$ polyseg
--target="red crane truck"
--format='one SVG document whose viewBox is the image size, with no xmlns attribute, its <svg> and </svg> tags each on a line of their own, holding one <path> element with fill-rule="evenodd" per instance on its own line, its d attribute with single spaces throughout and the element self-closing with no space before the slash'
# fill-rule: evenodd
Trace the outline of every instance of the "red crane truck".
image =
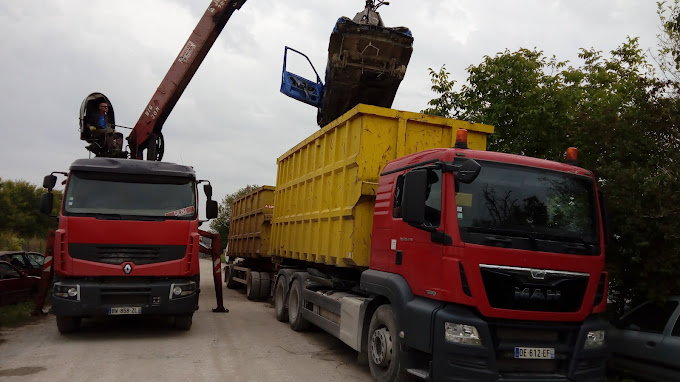
<svg viewBox="0 0 680 382">
<path fill-rule="evenodd" d="M 249 298 L 267 297 L 272 286 L 276 318 L 290 323 L 292 330 L 301 330 L 313 324 L 337 337 L 367 358 L 370 369 L 377 381 L 400 381 L 415 378 L 431 381 L 604 381 L 607 351 L 604 341 L 606 322 L 598 315 L 606 309 L 607 278 L 604 263 L 607 223 L 593 173 L 575 165 L 482 150 L 491 127 L 425 115 L 360 105 L 279 157 L 276 187 L 264 187 L 234 203 L 228 251 L 230 258 L 226 281 L 232 286 L 241 279 L 248 285 Z M 273 191 L 273 205 L 262 195 Z"/>
<path fill-rule="evenodd" d="M 211 200 L 212 189 L 208 181 L 197 181 L 195 172 L 191 167 L 169 163 L 108 158 L 92 158 L 73 161 L 68 173 L 55 172 L 45 177 L 43 186 L 50 191 L 43 196 L 41 210 L 46 213 L 52 210 L 53 197 L 51 192 L 57 180 L 56 174 L 67 175 L 66 185 L 59 215 L 59 225 L 52 239 L 52 248 L 46 263 L 53 266 L 54 282 L 51 300 L 51 310 L 56 315 L 57 327 L 61 333 L 71 332 L 78 328 L 83 317 L 148 314 L 175 316 L 175 326 L 186 331 L 191 327 L 193 312 L 198 309 L 198 297 L 200 289 L 199 252 L 207 252 L 201 247 L 199 225 L 197 184 L 208 182 L 203 188 L 207 197 L 205 216 L 209 219 L 217 216 L 217 202 Z M 212 248 L 220 248 L 217 240 Z"/>
<path fill-rule="evenodd" d="M 67 175 L 65 195 L 59 217 L 59 229 L 48 238 L 48 256 L 43 269 L 41 288 L 36 305 L 36 314 L 41 312 L 50 281 L 54 272 L 55 280 L 52 297 L 52 311 L 57 317 L 57 326 L 61 333 L 77 330 L 82 317 L 129 314 L 155 314 L 174 315 L 177 328 L 189 329 L 192 323 L 192 315 L 198 306 L 199 279 L 198 252 L 204 252 L 213 255 L 217 307 L 212 311 L 225 312 L 222 301 L 221 274 L 219 259 L 219 236 L 199 229 L 196 188 L 198 183 L 193 168 L 181 165 L 109 158 L 121 154 L 96 150 L 97 158 L 76 160 L 71 166 L 69 173 L 55 172 L 45 178 L 44 186 L 49 191 L 43 198 L 42 212 L 51 212 L 56 173 Z M 165 145 L 161 132 L 163 124 L 215 41 L 235 10 L 239 9 L 246 0 L 213 0 L 208 7 L 166 75 L 128 138 L 131 158 L 142 159 L 143 151 L 148 149 L 147 160 L 161 161 Z M 109 124 L 115 125 L 112 104 L 102 93 L 92 93 L 84 100 L 80 112 L 81 139 L 93 140 L 85 128 L 85 121 L 102 101 L 109 105 Z M 217 202 L 211 200 L 212 189 L 209 183 L 205 186 L 207 220 L 217 216 Z M 211 247 L 203 247 L 200 243 L 201 236 L 211 239 Z"/>
</svg>

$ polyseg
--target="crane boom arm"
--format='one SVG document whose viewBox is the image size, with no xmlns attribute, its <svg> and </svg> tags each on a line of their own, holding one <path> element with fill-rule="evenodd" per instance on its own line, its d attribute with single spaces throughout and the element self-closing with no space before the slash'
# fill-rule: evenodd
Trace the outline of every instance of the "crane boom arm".
<svg viewBox="0 0 680 382">
<path fill-rule="evenodd" d="M 162 150 L 159 156 L 156 140 L 161 134 L 162 126 L 195 73 L 217 38 L 235 10 L 239 9 L 247 0 L 212 0 L 209 6 L 163 79 L 160 85 L 141 115 L 128 138 L 128 142 L 131 152 L 131 159 L 142 159 L 143 151 L 148 148 L 147 160 L 160 160 L 162 156 Z"/>
</svg>

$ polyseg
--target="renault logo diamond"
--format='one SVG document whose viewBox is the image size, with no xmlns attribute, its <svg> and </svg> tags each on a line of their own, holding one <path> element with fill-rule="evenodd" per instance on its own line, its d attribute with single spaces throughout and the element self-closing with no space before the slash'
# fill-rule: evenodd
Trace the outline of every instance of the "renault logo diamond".
<svg viewBox="0 0 680 382">
<path fill-rule="evenodd" d="M 123 269 L 125 274 L 130 274 L 130 273 L 132 270 L 132 265 L 129 263 L 128 263 L 124 265 Z"/>
</svg>

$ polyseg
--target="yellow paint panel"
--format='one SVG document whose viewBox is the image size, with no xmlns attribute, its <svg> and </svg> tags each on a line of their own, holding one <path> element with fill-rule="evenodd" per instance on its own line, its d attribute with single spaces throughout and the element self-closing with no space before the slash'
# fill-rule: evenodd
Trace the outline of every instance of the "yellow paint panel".
<svg viewBox="0 0 680 382">
<path fill-rule="evenodd" d="M 384 166 L 393 159 L 427 149 L 453 147 L 457 129 L 464 128 L 468 130 L 468 142 L 470 149 L 485 150 L 487 135 L 493 132 L 493 126 L 469 123 L 441 117 L 364 105 L 358 105 L 278 158 L 275 204 L 270 253 L 274 255 L 337 266 L 368 267 L 374 203 L 379 175 Z"/>
<path fill-rule="evenodd" d="M 269 251 L 271 232 L 271 220 L 274 208 L 274 187 L 270 186 L 263 186 L 236 200 L 232 204 L 232 214 L 230 222 L 230 231 L 228 240 L 227 255 L 235 257 L 266 257 L 270 255 Z"/>
</svg>

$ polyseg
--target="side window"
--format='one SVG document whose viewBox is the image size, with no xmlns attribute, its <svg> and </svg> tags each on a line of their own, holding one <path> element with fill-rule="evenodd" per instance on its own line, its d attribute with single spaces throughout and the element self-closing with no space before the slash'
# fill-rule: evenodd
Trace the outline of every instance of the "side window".
<svg viewBox="0 0 680 382">
<path fill-rule="evenodd" d="M 680 318 L 679 316 L 672 331 L 672 333 L 671 335 L 676 337 L 680 337 Z"/>
<path fill-rule="evenodd" d="M 0 263 L 0 279 L 6 279 L 19 278 L 20 274 L 13 268 L 7 264 Z"/>
<path fill-rule="evenodd" d="M 16 255 L 12 255 L 10 260 L 9 261 L 10 264 L 17 268 L 22 269 L 28 268 L 24 261 L 23 256 L 22 254 L 14 254 Z"/>
<path fill-rule="evenodd" d="M 678 303 L 673 301 L 670 301 L 661 306 L 653 303 L 647 303 L 624 317 L 622 321 L 623 327 L 628 330 L 640 331 L 645 332 L 661 334 L 663 331 L 670 317 L 677 307 Z"/>
<path fill-rule="evenodd" d="M 404 175 L 400 175 L 397 179 L 395 189 L 393 207 L 393 218 L 402 218 L 402 206 L 401 208 L 402 203 L 403 191 L 404 179 Z"/>
<path fill-rule="evenodd" d="M 36 269 L 41 268 L 44 261 L 44 257 L 39 254 L 33 253 L 28 253 L 27 256 L 31 265 L 31 267 Z"/>
<path fill-rule="evenodd" d="M 437 227 L 440 225 L 441 219 L 442 191 L 442 172 L 438 168 L 433 170 L 428 170 L 428 183 L 426 204 L 425 211 L 425 226 Z"/>
</svg>

